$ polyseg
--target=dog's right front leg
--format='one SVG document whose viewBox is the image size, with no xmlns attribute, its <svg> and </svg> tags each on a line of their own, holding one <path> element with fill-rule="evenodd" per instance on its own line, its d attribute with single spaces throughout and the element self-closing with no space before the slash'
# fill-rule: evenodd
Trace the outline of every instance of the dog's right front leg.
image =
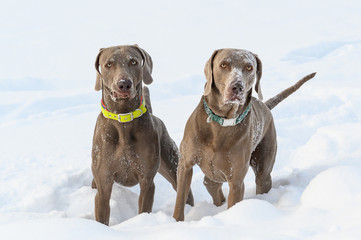
<svg viewBox="0 0 361 240">
<path fill-rule="evenodd" d="M 106 225 L 109 225 L 110 211 L 110 207 L 109 203 L 111 195 L 113 182 L 108 179 L 95 179 L 96 184 L 97 188 L 97 193 L 95 197 L 95 217 L 96 221 L 100 222 Z"/>
<path fill-rule="evenodd" d="M 184 161 L 180 161 L 177 172 L 177 195 L 175 207 L 173 217 L 178 221 L 184 221 L 184 210 L 186 202 L 190 189 L 191 182 L 192 178 L 193 170 L 192 166 L 186 166 L 186 164 Z"/>
</svg>

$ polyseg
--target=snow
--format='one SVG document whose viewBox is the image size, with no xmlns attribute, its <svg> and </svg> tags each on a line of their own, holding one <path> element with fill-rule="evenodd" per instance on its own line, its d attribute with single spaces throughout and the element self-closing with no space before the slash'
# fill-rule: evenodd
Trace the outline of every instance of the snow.
<svg viewBox="0 0 361 240">
<path fill-rule="evenodd" d="M 2 26 L 0 87 L 0 239 L 218 239 L 226 237 L 238 239 L 359 239 L 361 232 L 361 115 L 360 111 L 361 79 L 361 61 L 360 2 L 351 0 L 327 2 L 327 9 L 322 1 L 300 1 L 296 4 L 279 0 L 253 3 L 226 1 L 211 3 L 207 1 L 184 1 L 180 3 L 140 1 L 136 3 L 137 12 L 132 3 L 86 1 L 87 9 L 82 1 L 54 3 L 39 0 L 37 4 L 6 2 L 0 11 Z M 293 84 L 304 75 L 317 71 L 317 76 L 272 110 L 277 131 L 278 151 L 275 166 L 272 173 L 273 185 L 268 194 L 256 195 L 253 171 L 249 171 L 245 180 L 245 200 L 227 210 L 226 205 L 215 207 L 203 184 L 203 172 L 195 166 L 192 182 L 195 207 L 186 206 L 185 222 L 176 222 L 172 217 L 176 194 L 168 182 L 158 175 L 155 180 L 156 189 L 153 213 L 137 215 L 139 187 L 126 188 L 115 184 L 112 191 L 110 228 L 94 221 L 94 198 L 96 191 L 91 188 L 92 175 L 90 170 L 92 137 L 96 119 L 100 111 L 100 92 L 93 91 L 95 80 L 94 61 L 99 48 L 111 45 L 137 43 L 151 55 L 154 63 L 153 75 L 154 83 L 149 86 L 154 113 L 164 121 L 171 136 L 178 145 L 182 139 L 185 123 L 200 99 L 205 81 L 203 74 L 204 64 L 215 49 L 226 47 L 246 49 L 258 54 L 263 63 L 262 89 L 266 100 Z M 223 184 L 224 194 L 228 196 L 228 185 Z"/>
</svg>

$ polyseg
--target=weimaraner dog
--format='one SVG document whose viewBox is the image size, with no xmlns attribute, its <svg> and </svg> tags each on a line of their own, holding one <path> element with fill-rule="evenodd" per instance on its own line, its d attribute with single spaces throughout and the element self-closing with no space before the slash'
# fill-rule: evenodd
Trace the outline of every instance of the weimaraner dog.
<svg viewBox="0 0 361 240">
<path fill-rule="evenodd" d="M 246 50 L 232 49 L 215 50 L 205 66 L 206 83 L 203 96 L 198 105 L 187 121 L 180 149 L 181 156 L 178 167 L 178 183 L 176 204 L 173 216 L 177 221 L 184 221 L 184 207 L 190 188 L 192 176 L 192 168 L 195 164 L 199 165 L 205 175 L 204 184 L 211 196 L 215 205 L 220 206 L 226 201 L 221 187 L 224 181 L 229 183 L 228 208 L 242 200 L 244 195 L 244 178 L 250 165 L 256 175 L 256 194 L 266 193 L 270 190 L 272 183 L 270 174 L 274 165 L 277 147 L 275 126 L 270 110 L 296 90 L 305 82 L 314 77 L 315 73 L 308 75 L 292 86 L 264 103 L 262 97 L 260 82 L 262 71 L 262 65 L 258 56 Z M 259 99 L 252 97 L 253 83 Z"/>
<path fill-rule="evenodd" d="M 117 46 L 101 49 L 96 58 L 95 65 L 97 72 L 95 90 L 102 90 L 101 112 L 98 116 L 94 132 L 92 152 L 92 170 L 94 178 L 92 186 L 98 190 L 95 199 L 95 219 L 104 224 L 109 225 L 110 209 L 109 202 L 112 190 L 113 181 L 125 186 L 133 186 L 140 183 L 140 192 L 138 204 L 138 213 L 151 212 L 153 203 L 155 187 L 153 180 L 157 171 L 169 181 L 176 191 L 177 185 L 177 179 L 176 174 L 179 157 L 178 148 L 169 135 L 162 121 L 152 114 L 148 88 L 142 86 L 142 82 L 149 85 L 153 80 L 151 75 L 152 69 L 152 61 L 148 53 L 136 45 L 129 45 L 125 46 Z M 193 206 L 193 197 L 191 191 L 189 191 L 187 203 Z"/>
</svg>

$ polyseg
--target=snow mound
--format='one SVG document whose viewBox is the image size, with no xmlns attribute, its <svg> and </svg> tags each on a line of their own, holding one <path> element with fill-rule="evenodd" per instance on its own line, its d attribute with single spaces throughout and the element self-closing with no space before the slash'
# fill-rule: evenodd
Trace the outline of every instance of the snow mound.
<svg viewBox="0 0 361 240">
<path fill-rule="evenodd" d="M 346 210 L 350 214 L 359 214 L 361 211 L 361 168 L 353 166 L 338 166 L 324 171 L 317 175 L 310 183 L 302 194 L 301 201 L 304 207 L 305 206 L 324 210 L 328 210 L 345 213 Z"/>
</svg>

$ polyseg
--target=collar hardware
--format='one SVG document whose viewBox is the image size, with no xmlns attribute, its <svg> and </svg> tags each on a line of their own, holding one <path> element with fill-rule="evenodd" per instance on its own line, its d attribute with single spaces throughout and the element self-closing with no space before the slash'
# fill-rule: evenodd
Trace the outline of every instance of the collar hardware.
<svg viewBox="0 0 361 240">
<path fill-rule="evenodd" d="M 142 97 L 141 101 L 141 105 L 135 111 L 127 113 L 116 114 L 108 111 L 105 106 L 102 99 L 101 104 L 101 110 L 103 114 L 104 117 L 107 118 L 114 120 L 116 120 L 121 123 L 125 123 L 133 121 L 135 119 L 140 117 L 147 112 L 147 108 L 145 106 L 145 102 Z"/>
<path fill-rule="evenodd" d="M 219 123 L 221 126 L 225 127 L 230 126 L 234 126 L 238 124 L 243 121 L 250 111 L 251 105 L 251 101 L 248 105 L 245 110 L 245 111 L 240 114 L 235 118 L 228 119 L 217 115 L 209 108 L 205 100 L 203 100 L 203 104 L 206 112 L 208 116 L 207 121 L 207 123 L 210 123 L 212 121 Z"/>
</svg>

